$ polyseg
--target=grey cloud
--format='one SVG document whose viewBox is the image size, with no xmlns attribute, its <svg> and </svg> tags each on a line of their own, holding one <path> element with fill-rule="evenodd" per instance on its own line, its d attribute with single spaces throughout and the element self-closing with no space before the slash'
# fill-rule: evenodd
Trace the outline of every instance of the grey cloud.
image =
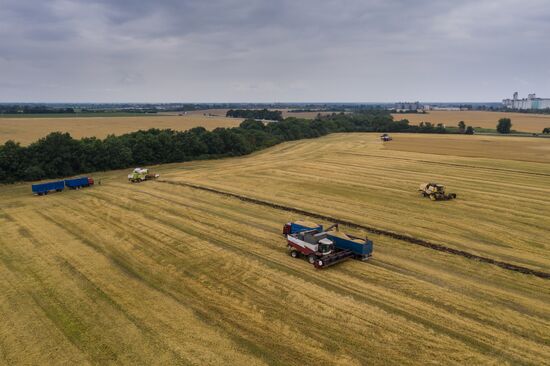
<svg viewBox="0 0 550 366">
<path fill-rule="evenodd" d="M 160 1 L 128 0 L 75 0 L 27 1 L 6 0 L 0 10 L 0 101 L 89 101 L 249 101 L 388 101 L 403 99 L 472 101 L 477 100 L 498 100 L 517 89 L 524 94 L 531 91 L 550 96 L 547 61 L 550 55 L 547 36 L 550 32 L 550 0 L 465 0 L 460 2 L 447 0 L 342 0 L 269 1 L 265 0 L 164 0 Z M 30 89 L 27 82 L 37 86 Z"/>
</svg>

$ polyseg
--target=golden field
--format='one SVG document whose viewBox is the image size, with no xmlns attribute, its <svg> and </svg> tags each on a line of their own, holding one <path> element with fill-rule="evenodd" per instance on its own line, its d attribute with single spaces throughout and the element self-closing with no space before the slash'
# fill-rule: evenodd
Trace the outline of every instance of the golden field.
<svg viewBox="0 0 550 366">
<path fill-rule="evenodd" d="M 457 126 L 459 121 L 463 121 L 469 126 L 495 129 L 499 119 L 504 118 L 510 118 L 512 121 L 512 129 L 522 132 L 526 132 L 541 133 L 544 128 L 550 127 L 550 115 L 502 112 L 474 111 L 430 111 L 426 114 L 393 114 L 394 120 L 408 119 L 412 125 L 416 125 L 421 122 L 442 123 L 448 126 Z"/>
<path fill-rule="evenodd" d="M 283 365 L 482 364 L 544 365 L 550 357 L 550 290 L 548 280 L 511 271 L 370 233 L 376 247 L 370 262 L 348 261 L 318 272 L 307 261 L 289 258 L 281 232 L 283 222 L 302 218 L 290 213 L 170 183 L 191 183 L 303 209 L 403 233 L 508 262 L 550 272 L 548 229 L 550 222 L 550 174 L 547 162 L 504 159 L 490 146 L 483 157 L 460 156 L 460 149 L 451 150 L 457 155 L 440 155 L 440 145 L 464 145 L 479 150 L 479 136 L 461 136 L 462 140 L 447 140 L 447 136 L 435 136 L 422 153 L 414 150 L 416 135 L 398 134 L 391 143 L 381 143 L 375 134 L 333 134 L 324 138 L 286 143 L 246 157 L 158 166 L 162 181 L 131 184 L 126 182 L 127 170 L 94 174 L 101 185 L 78 191 L 67 191 L 40 197 L 30 195 L 30 184 L 0 186 L 0 364 L 279 364 Z M 433 180 L 440 182 L 459 195 L 456 201 L 434 202 L 420 197 L 416 191 L 420 183 Z M 550 140 L 525 139 L 525 143 L 550 144 Z M 489 137 L 494 140 L 515 142 L 513 138 Z M 342 228 L 358 236 L 365 233 Z"/>
<path fill-rule="evenodd" d="M 435 135 L 419 134 L 413 135 L 411 134 L 402 139 L 400 134 L 391 143 L 384 146 L 385 149 L 423 153 L 427 152 L 432 154 L 499 159 L 546 163 L 550 163 L 550 139 L 515 137 L 511 136 L 507 137 L 500 137 L 477 135 L 473 136 L 455 135 L 449 135 L 444 138 Z"/>
<path fill-rule="evenodd" d="M 242 120 L 233 118 L 205 116 L 201 114 L 179 116 L 175 115 L 169 115 L 118 117 L 55 117 L 51 118 L 45 117 L 32 117 L 0 118 L 0 144 L 12 139 L 26 146 L 54 131 L 69 132 L 73 138 L 94 137 L 103 138 L 110 134 L 118 135 L 139 130 L 144 130 L 152 128 L 180 130 L 185 130 L 195 127 L 201 126 L 211 130 L 218 127 L 234 127 L 239 125 Z"/>
</svg>

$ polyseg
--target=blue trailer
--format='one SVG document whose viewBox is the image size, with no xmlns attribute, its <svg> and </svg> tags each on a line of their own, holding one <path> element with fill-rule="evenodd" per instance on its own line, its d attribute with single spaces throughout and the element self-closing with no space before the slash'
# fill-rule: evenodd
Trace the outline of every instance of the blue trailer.
<svg viewBox="0 0 550 366">
<path fill-rule="evenodd" d="M 65 187 L 65 183 L 61 179 L 61 181 L 50 182 L 46 183 L 36 184 L 32 185 L 32 191 L 34 194 L 41 195 L 45 195 L 52 191 L 62 192 Z"/>
<path fill-rule="evenodd" d="M 298 221 L 294 222 L 291 222 L 287 234 L 292 234 L 305 231 L 311 230 L 315 230 L 320 232 L 323 231 L 323 226 L 311 222 L 303 221 Z"/>
<path fill-rule="evenodd" d="M 348 250 L 353 252 L 357 256 L 361 257 L 362 259 L 366 259 L 372 255 L 373 249 L 373 244 L 372 240 L 355 238 L 356 237 L 350 237 L 351 240 L 344 238 L 331 234 L 331 232 L 327 232 L 327 236 L 332 240 L 336 248 L 343 250 Z"/>
<path fill-rule="evenodd" d="M 64 181 L 67 188 L 73 189 L 77 189 L 85 187 L 89 187 L 89 186 L 94 184 L 94 182 L 92 178 L 86 177 L 78 177 L 80 178 L 67 179 Z"/>
</svg>

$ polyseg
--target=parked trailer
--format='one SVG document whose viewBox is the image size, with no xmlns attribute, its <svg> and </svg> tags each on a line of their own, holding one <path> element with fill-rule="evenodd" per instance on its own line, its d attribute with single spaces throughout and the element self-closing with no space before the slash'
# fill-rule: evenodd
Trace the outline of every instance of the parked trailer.
<svg viewBox="0 0 550 366">
<path fill-rule="evenodd" d="M 63 180 L 59 181 L 45 183 L 35 184 L 32 185 L 32 191 L 33 193 L 41 196 L 41 195 L 45 195 L 53 191 L 61 192 L 65 188 L 65 184 Z"/>
<path fill-rule="evenodd" d="M 287 247 L 291 256 L 295 258 L 301 256 L 307 257 L 309 262 L 313 264 L 316 268 L 322 268 L 327 267 L 351 258 L 366 260 L 372 256 L 373 248 L 373 242 L 367 239 L 363 239 L 347 235 L 338 230 L 338 224 L 333 225 L 324 231 L 323 226 L 310 222 L 304 221 L 288 222 L 283 228 L 283 234 L 287 240 Z"/>
<path fill-rule="evenodd" d="M 67 179 L 64 181 L 67 188 L 73 189 L 77 189 L 85 187 L 88 187 L 94 184 L 94 182 L 93 178 L 89 177 L 78 177 L 80 178 Z"/>
</svg>

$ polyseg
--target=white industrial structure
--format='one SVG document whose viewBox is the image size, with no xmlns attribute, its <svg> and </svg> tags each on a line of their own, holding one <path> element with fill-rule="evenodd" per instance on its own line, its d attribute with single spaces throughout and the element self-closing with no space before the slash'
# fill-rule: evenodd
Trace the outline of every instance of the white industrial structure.
<svg viewBox="0 0 550 366">
<path fill-rule="evenodd" d="M 513 99 L 503 99 L 503 105 L 507 108 L 512 109 L 527 110 L 531 110 L 550 109 L 550 98 L 537 98 L 535 94 L 528 94 L 528 98 L 518 99 L 518 92 L 513 93 Z"/>
<path fill-rule="evenodd" d="M 397 111 L 397 112 L 402 111 L 417 111 L 423 109 L 423 107 L 420 102 L 416 101 L 418 102 L 401 102 L 395 103 L 393 109 Z"/>
</svg>

